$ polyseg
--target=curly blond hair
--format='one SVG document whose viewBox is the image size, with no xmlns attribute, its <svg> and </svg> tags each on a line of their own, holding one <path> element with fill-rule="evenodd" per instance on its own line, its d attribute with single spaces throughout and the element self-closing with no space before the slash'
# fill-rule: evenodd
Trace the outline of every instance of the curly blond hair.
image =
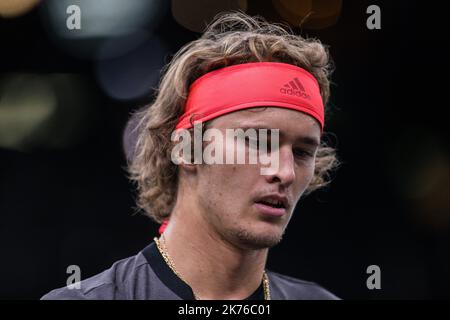
<svg viewBox="0 0 450 320">
<path fill-rule="evenodd" d="M 188 43 L 175 54 L 172 60 L 163 70 L 164 74 L 160 82 L 155 101 L 136 114 L 139 120 L 138 126 L 139 130 L 135 151 L 129 166 L 130 179 L 137 184 L 138 197 L 137 203 L 151 218 L 160 223 L 169 216 L 176 199 L 178 176 L 178 166 L 171 162 L 172 141 L 170 137 L 182 113 L 190 85 L 199 77 L 213 70 L 233 65 L 251 62 L 282 62 L 298 66 L 307 70 L 317 79 L 324 104 L 326 106 L 330 95 L 330 86 L 329 77 L 332 70 L 327 48 L 316 39 L 306 39 L 292 33 L 292 31 L 280 25 L 270 23 L 260 17 L 251 17 L 239 11 L 218 15 L 198 40 Z M 334 148 L 327 146 L 322 142 L 317 152 L 314 177 L 305 194 L 329 184 L 329 172 L 335 168 L 338 164 Z"/>
</svg>

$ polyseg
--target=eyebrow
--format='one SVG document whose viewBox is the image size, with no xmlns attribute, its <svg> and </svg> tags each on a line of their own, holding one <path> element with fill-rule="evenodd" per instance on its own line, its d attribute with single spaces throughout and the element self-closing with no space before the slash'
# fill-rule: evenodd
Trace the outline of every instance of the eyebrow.
<svg viewBox="0 0 450 320">
<path fill-rule="evenodd" d="M 300 141 L 301 143 L 306 144 L 312 147 L 318 147 L 320 143 L 315 138 L 306 136 L 307 137 L 302 137 L 297 139 L 296 141 Z"/>
<path fill-rule="evenodd" d="M 316 138 L 309 136 L 302 136 L 295 139 L 295 142 L 297 142 L 308 145 L 312 147 L 318 147 L 320 143 Z M 240 125 L 240 126 L 233 129 L 241 129 L 243 130 L 252 129 L 258 130 L 261 129 L 271 130 L 277 128 L 270 128 L 265 126 L 257 125 Z M 281 130 L 279 131 L 280 137 L 281 138 L 286 137 L 286 134 Z"/>
</svg>

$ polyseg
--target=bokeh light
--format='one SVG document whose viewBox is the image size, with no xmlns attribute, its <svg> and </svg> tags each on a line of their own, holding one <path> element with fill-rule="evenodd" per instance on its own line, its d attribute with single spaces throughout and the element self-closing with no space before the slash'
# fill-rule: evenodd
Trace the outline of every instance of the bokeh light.
<svg viewBox="0 0 450 320">
<path fill-rule="evenodd" d="M 94 59 L 99 58 L 98 51 L 108 39 L 117 38 L 122 44 L 120 50 L 108 53 L 103 50 L 101 57 L 110 58 L 132 50 L 147 40 L 142 37 L 141 29 L 151 32 L 159 23 L 167 6 L 163 0 L 137 0 L 126 2 L 119 0 L 46 0 L 42 6 L 42 19 L 52 40 L 63 50 L 75 57 L 83 59 Z M 67 20 L 73 15 L 67 12 L 67 8 L 72 5 L 78 6 L 80 14 L 80 29 L 68 29 Z"/>
<path fill-rule="evenodd" d="M 171 8 L 174 19 L 181 25 L 190 31 L 199 32 L 203 31 L 208 23 L 211 22 L 215 15 L 223 11 L 234 10 L 239 10 L 245 12 L 247 9 L 247 0 L 227 0 L 221 1 L 199 0 L 192 0 L 188 1 L 182 0 L 171 0 L 172 5 Z"/>
<path fill-rule="evenodd" d="M 96 76 L 104 92 L 113 99 L 122 100 L 131 100 L 141 98 L 149 94 L 154 86 L 156 86 L 160 77 L 160 71 L 164 64 L 164 57 L 167 52 L 163 43 L 154 37 L 139 47 L 125 55 L 116 58 L 99 60 L 96 65 Z M 102 49 L 110 49 L 114 47 L 114 43 L 107 44 Z"/>
<path fill-rule="evenodd" d="M 89 128 L 92 117 L 91 111 L 94 104 L 94 99 L 84 77 L 70 74 L 50 74 L 46 75 L 30 74 L 6 74 L 0 78 L 0 147 L 24 151 L 42 147 L 53 148 L 64 148 L 80 141 Z"/>
<path fill-rule="evenodd" d="M 409 203 L 416 214 L 419 223 L 427 225 L 435 229 L 445 229 L 450 227 L 450 176 L 450 156 L 444 144 L 438 136 L 434 135 L 428 130 L 418 127 L 411 128 L 405 127 L 398 136 L 391 152 L 391 161 L 393 165 L 390 167 L 396 193 L 403 199 Z"/>
<path fill-rule="evenodd" d="M 6 75 L 0 79 L 0 146 L 7 148 L 20 148 L 24 146 L 36 130 L 43 126 L 55 111 L 57 104 L 56 95 L 50 83 L 46 82 L 44 76 L 25 74 Z"/>
<path fill-rule="evenodd" d="M 33 9 L 41 0 L 0 0 L 0 17 L 7 18 L 14 18 L 25 14 Z"/>
<path fill-rule="evenodd" d="M 147 109 L 145 107 L 136 112 L 134 112 L 129 119 L 124 130 L 123 135 L 123 148 L 126 158 L 127 162 L 130 163 L 133 161 L 136 149 L 136 145 L 138 140 L 138 137 L 142 127 L 138 127 L 141 125 L 141 118 L 142 112 Z"/>
<path fill-rule="evenodd" d="M 281 17 L 293 27 L 300 27 L 310 29 L 322 29 L 330 26 L 336 23 L 340 15 L 342 6 L 342 0 L 309 0 L 305 1 L 291 0 L 272 0 L 273 5 Z"/>
</svg>

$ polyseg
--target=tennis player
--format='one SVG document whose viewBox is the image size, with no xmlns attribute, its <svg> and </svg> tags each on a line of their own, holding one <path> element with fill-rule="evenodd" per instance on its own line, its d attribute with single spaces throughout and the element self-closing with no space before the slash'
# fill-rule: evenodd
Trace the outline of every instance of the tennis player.
<svg viewBox="0 0 450 320">
<path fill-rule="evenodd" d="M 118 261 L 105 271 L 81 282 L 78 288 L 62 288 L 51 291 L 42 299 L 247 299 L 252 300 L 275 299 L 339 299 L 317 284 L 267 270 L 266 265 L 269 249 L 280 243 L 296 206 L 301 197 L 329 183 L 328 175 L 337 165 L 335 150 L 325 145 L 322 139 L 325 126 L 325 107 L 329 98 L 330 59 L 326 47 L 317 40 L 304 38 L 259 17 L 251 17 L 241 13 L 227 13 L 218 16 L 199 39 L 184 46 L 165 69 L 154 102 L 138 114 L 137 138 L 130 167 L 130 177 L 138 186 L 138 204 L 148 216 L 161 224 L 160 235 L 149 241 L 149 245 L 134 256 Z M 219 141 L 230 132 L 246 157 L 266 146 L 263 154 L 270 157 L 270 162 L 238 163 L 234 161 L 189 161 L 199 155 L 173 153 L 174 149 L 181 140 L 173 137 L 189 136 L 195 138 L 195 125 L 201 128 L 201 145 L 191 149 L 203 151 L 213 142 L 214 148 L 200 154 L 217 160 L 233 158 L 237 151 L 229 141 Z"/>
</svg>

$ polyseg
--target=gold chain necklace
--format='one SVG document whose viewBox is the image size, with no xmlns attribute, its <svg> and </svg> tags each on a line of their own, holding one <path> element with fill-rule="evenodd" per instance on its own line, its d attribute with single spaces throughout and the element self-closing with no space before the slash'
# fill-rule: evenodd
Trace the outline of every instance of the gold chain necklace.
<svg viewBox="0 0 450 320">
<path fill-rule="evenodd" d="M 154 240 L 158 249 L 166 263 L 170 268 L 181 280 L 187 284 L 187 283 L 178 272 L 175 267 L 173 262 L 168 254 L 165 244 L 165 240 L 163 236 L 161 236 L 162 242 L 159 238 L 155 237 Z M 268 275 L 267 277 L 266 271 L 263 271 L 263 277 L 262 282 L 263 280 L 264 298 L 266 300 L 271 300 L 269 282 Z M 196 300 L 200 300 L 198 296 L 193 291 L 194 297 Z"/>
</svg>

